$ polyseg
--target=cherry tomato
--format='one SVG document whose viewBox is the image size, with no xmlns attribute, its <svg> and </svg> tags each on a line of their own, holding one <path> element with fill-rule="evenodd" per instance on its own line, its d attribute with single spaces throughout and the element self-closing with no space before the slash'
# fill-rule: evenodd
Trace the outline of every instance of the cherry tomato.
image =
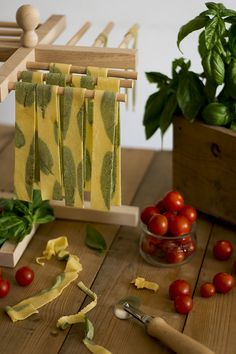
<svg viewBox="0 0 236 354">
<path fill-rule="evenodd" d="M 193 241 L 191 241 L 183 245 L 183 250 L 187 256 L 189 256 L 195 252 L 196 248 L 196 243 Z"/>
<path fill-rule="evenodd" d="M 183 262 L 184 258 L 185 260 L 185 255 L 183 250 L 177 248 L 177 249 L 170 251 L 169 250 L 166 254 L 166 259 L 167 263 L 173 264 L 175 263 L 179 263 Z"/>
<path fill-rule="evenodd" d="M 146 208 L 142 210 L 140 217 L 143 223 L 147 225 L 150 219 L 153 215 L 158 213 L 158 212 L 155 206 L 151 205 L 152 206 L 147 206 Z"/>
<path fill-rule="evenodd" d="M 170 284 L 169 289 L 169 296 L 171 300 L 174 300 L 177 296 L 182 295 L 191 295 L 191 287 L 189 283 L 185 280 L 181 279 L 177 279 Z"/>
<path fill-rule="evenodd" d="M 181 236 L 189 233 L 191 228 L 191 225 L 189 221 L 185 216 L 181 215 L 177 215 L 172 219 L 174 220 L 170 220 L 169 224 L 170 232 L 175 236 Z"/>
<path fill-rule="evenodd" d="M 10 285 L 9 281 L 1 278 L 0 281 L 0 298 L 3 298 L 4 297 L 9 293 L 10 289 Z"/>
<path fill-rule="evenodd" d="M 183 206 L 181 210 L 180 209 L 179 214 L 185 216 L 192 224 L 195 220 L 196 222 L 197 217 L 197 213 L 195 208 L 190 205 L 186 205 L 184 206 Z"/>
<path fill-rule="evenodd" d="M 192 309 L 193 305 L 193 301 L 191 297 L 191 296 L 183 294 L 182 294 L 178 296 L 174 299 L 174 305 L 176 312 L 183 314 L 185 314 L 189 313 Z"/>
<path fill-rule="evenodd" d="M 160 214 L 157 214 L 152 216 L 148 223 L 148 230 L 153 233 L 159 235 L 163 235 L 167 232 L 168 228 L 168 221 L 166 217 L 164 215 Z"/>
<path fill-rule="evenodd" d="M 233 276 L 225 272 L 220 272 L 216 274 L 213 279 L 213 283 L 218 293 L 223 293 L 223 294 L 228 292 L 232 289 L 235 284 L 235 280 L 234 280 Z"/>
<path fill-rule="evenodd" d="M 147 254 L 151 254 L 155 253 L 156 249 L 156 246 L 149 237 L 145 237 L 142 241 L 141 246 L 142 251 Z"/>
<path fill-rule="evenodd" d="M 161 214 L 165 212 L 166 210 L 165 206 L 164 205 L 163 200 L 159 200 L 156 204 L 155 206 L 157 210 L 157 212 Z"/>
<path fill-rule="evenodd" d="M 207 283 L 203 283 L 200 288 L 200 295 L 205 298 L 211 297 L 216 294 L 216 289 L 213 283 L 205 282 Z"/>
<path fill-rule="evenodd" d="M 219 240 L 214 244 L 213 251 L 214 257 L 218 260 L 224 261 L 225 260 L 229 259 L 233 251 L 233 247 L 230 241 L 226 240 Z"/>
<path fill-rule="evenodd" d="M 34 273 L 32 269 L 28 267 L 25 266 L 18 269 L 15 274 L 15 278 L 18 284 L 22 286 L 27 286 L 32 283 L 32 282 L 34 278 Z"/>
<path fill-rule="evenodd" d="M 175 217 L 175 216 L 174 212 L 168 211 L 164 212 L 163 215 L 167 218 L 168 222 L 168 232 L 170 232 L 170 226 L 169 228 L 170 223 Z"/>
<path fill-rule="evenodd" d="M 163 201 L 165 208 L 169 211 L 180 211 L 184 205 L 184 200 L 181 194 L 177 191 L 171 191 L 167 193 L 163 199 Z"/>
</svg>

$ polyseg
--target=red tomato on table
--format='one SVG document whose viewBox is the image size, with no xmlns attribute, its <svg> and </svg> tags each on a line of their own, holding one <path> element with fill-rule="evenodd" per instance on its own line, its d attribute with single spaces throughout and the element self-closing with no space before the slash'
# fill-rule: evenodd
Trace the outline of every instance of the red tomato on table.
<svg viewBox="0 0 236 354">
<path fill-rule="evenodd" d="M 1 278 L 0 281 L 0 298 L 4 297 L 9 293 L 10 289 L 10 284 L 8 280 Z"/>
<path fill-rule="evenodd" d="M 174 300 L 177 296 L 182 295 L 191 295 L 191 287 L 189 283 L 185 280 L 181 279 L 177 279 L 170 284 L 169 289 L 169 296 L 171 300 Z"/>
<path fill-rule="evenodd" d="M 15 278 L 18 284 L 22 286 L 27 286 L 32 283 L 32 282 L 34 278 L 34 273 L 32 269 L 28 267 L 25 266 L 20 268 L 16 271 Z"/>
<path fill-rule="evenodd" d="M 225 260 L 229 259 L 233 251 L 233 247 L 230 241 L 226 240 L 219 240 L 214 244 L 213 251 L 214 257 L 218 260 L 224 261 Z"/>
<path fill-rule="evenodd" d="M 177 296 L 174 301 L 174 305 L 176 312 L 183 314 L 185 314 L 189 313 L 192 309 L 193 305 L 193 301 L 191 297 L 191 296 L 183 294 L 178 296 Z"/>
<path fill-rule="evenodd" d="M 218 293 L 222 293 L 224 294 L 228 292 L 232 289 L 235 284 L 235 280 L 234 280 L 233 276 L 225 272 L 220 272 L 216 274 L 213 279 L 213 283 Z"/>
</svg>

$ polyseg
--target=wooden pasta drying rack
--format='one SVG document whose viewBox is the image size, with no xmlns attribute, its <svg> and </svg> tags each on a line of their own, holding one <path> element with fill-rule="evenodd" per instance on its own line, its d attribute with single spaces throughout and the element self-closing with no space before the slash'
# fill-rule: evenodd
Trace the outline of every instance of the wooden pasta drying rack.
<svg viewBox="0 0 236 354">
<path fill-rule="evenodd" d="M 15 86 L 21 71 L 26 70 L 47 70 L 51 62 L 71 64 L 71 72 L 85 74 L 87 66 L 92 66 L 108 68 L 108 76 L 121 78 L 121 86 L 127 88 L 132 87 L 132 82 L 137 79 L 136 65 L 137 49 L 128 49 L 129 42 L 134 40 L 134 32 L 138 30 L 138 25 L 134 25 L 125 35 L 118 48 L 109 48 L 104 46 L 108 35 L 114 25 L 111 21 L 97 37 L 91 47 L 87 46 L 77 46 L 75 45 L 90 27 L 90 23 L 86 22 L 82 28 L 64 45 L 52 45 L 53 42 L 66 27 L 66 20 L 64 15 L 52 15 L 46 22 L 39 24 L 39 11 L 30 5 L 23 5 L 18 10 L 16 14 L 17 23 L 11 22 L 0 22 L 0 61 L 4 62 L 0 69 L 0 103 L 4 100 Z M 111 207 L 110 211 L 102 211 L 92 210 L 89 205 L 89 202 L 85 202 L 84 208 L 79 208 L 69 207 L 57 201 L 51 201 L 54 211 L 55 216 L 58 218 L 115 224 L 133 226 L 137 225 L 139 212 L 137 207 L 123 205 L 119 207 Z M 33 234 L 24 239 L 24 246 L 19 245 L 17 253 L 14 245 L 8 245 L 7 241 L 0 251 L 0 264 L 14 267 L 26 247 Z M 14 195 L 7 191 L 0 191 L 0 197 L 5 198 L 10 198 Z M 122 93 L 117 93 L 117 101 L 125 101 L 126 95 Z M 86 96 L 90 97 L 94 94 L 87 89 Z M 4 252 L 2 259 L 1 252 Z"/>
</svg>

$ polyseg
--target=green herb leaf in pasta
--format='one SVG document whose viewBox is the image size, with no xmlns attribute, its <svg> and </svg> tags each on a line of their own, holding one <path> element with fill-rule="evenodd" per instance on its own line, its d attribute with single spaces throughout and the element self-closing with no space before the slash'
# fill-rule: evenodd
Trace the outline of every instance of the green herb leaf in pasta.
<svg viewBox="0 0 236 354">
<path fill-rule="evenodd" d="M 49 149 L 48 148 L 47 144 L 40 138 L 38 136 L 38 148 L 40 163 L 40 169 L 43 173 L 47 175 L 52 174 L 53 160 L 53 158 Z"/>
<path fill-rule="evenodd" d="M 17 123 L 15 125 L 15 146 L 18 148 L 20 148 L 24 146 L 25 144 L 25 138 L 23 133 L 19 127 Z"/>
</svg>

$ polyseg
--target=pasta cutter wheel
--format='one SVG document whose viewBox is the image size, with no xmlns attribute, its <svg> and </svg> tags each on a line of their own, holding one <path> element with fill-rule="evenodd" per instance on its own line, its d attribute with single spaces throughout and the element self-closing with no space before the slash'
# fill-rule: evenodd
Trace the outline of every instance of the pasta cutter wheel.
<svg viewBox="0 0 236 354">
<path fill-rule="evenodd" d="M 156 338 L 166 345 L 168 347 L 178 354 L 215 354 L 215 353 L 202 344 L 198 342 L 190 337 L 180 332 L 168 324 L 163 318 L 159 317 L 153 317 L 143 312 L 139 309 L 140 301 L 137 297 L 130 296 L 122 299 L 114 306 L 114 313 L 117 318 L 122 319 L 126 319 L 132 316 L 138 320 L 145 325 L 147 333 L 151 336 Z"/>
</svg>

